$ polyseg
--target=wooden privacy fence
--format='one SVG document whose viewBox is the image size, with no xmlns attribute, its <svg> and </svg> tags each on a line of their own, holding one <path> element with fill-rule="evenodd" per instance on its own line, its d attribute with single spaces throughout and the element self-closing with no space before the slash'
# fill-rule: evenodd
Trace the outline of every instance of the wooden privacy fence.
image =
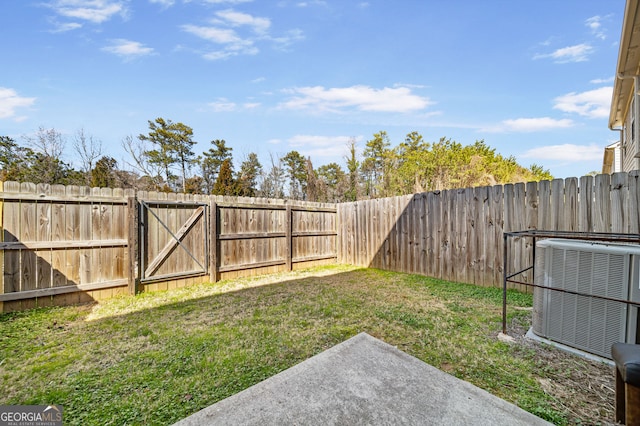
<svg viewBox="0 0 640 426">
<path fill-rule="evenodd" d="M 66 304 L 86 301 L 98 295 L 107 297 L 127 286 L 128 243 L 126 226 L 127 196 L 133 195 L 132 191 L 95 189 L 75 187 L 36 185 L 28 183 L 4 182 L 0 187 L 2 193 L 0 213 L 2 224 L 0 260 L 3 266 L 2 284 L 0 288 L 0 302 L 4 310 L 12 310 L 47 304 Z"/>
<path fill-rule="evenodd" d="M 18 310 L 38 306 L 69 304 L 108 298 L 118 294 L 177 287 L 199 282 L 294 269 L 337 261 L 336 205 L 327 204 L 252 198 L 173 194 L 127 190 L 9 182 L 0 182 L 0 261 L 3 267 L 2 282 L 0 286 L 0 312 Z"/>
<path fill-rule="evenodd" d="M 198 282 L 288 270 L 331 261 L 420 274 L 453 281 L 500 286 L 503 269 L 503 232 L 527 230 L 638 233 L 640 229 L 640 181 L 638 172 L 548 181 L 440 191 L 337 205 L 266 199 L 158 193 L 127 190 L 0 182 L 0 260 L 3 270 L 0 292 L 0 310 L 8 311 L 50 304 L 66 304 L 111 297 L 115 294 L 176 287 Z M 509 271 L 520 270 L 531 264 L 532 241 L 523 238 L 509 240 Z M 524 282 L 532 282 L 530 272 L 521 277 Z"/>
<path fill-rule="evenodd" d="M 455 281 L 488 286 L 502 285 L 503 257 L 503 232 L 538 229 L 543 230 L 628 233 L 638 233 L 640 226 L 640 184 L 638 172 L 547 181 L 439 191 L 405 196 L 338 204 L 339 241 L 338 246 L 338 262 L 420 274 Z M 516 238 L 509 242 L 509 271 L 514 272 L 532 264 L 532 240 Z M 522 276 L 523 282 L 533 282 L 530 272 Z M 530 290 L 525 286 L 520 286 L 522 290 Z"/>
</svg>

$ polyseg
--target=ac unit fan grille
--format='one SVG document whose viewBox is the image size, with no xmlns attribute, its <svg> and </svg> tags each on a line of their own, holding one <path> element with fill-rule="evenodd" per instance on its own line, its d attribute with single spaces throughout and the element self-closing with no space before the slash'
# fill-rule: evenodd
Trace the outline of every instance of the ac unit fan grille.
<svg viewBox="0 0 640 426">
<path fill-rule="evenodd" d="M 624 341 L 626 330 L 626 304 L 550 290 L 534 289 L 534 332 L 555 341 L 602 356 L 609 357 L 611 345 L 618 341 Z M 549 245 L 537 250 L 535 284 L 598 296 L 626 299 L 628 294 L 628 258 L 625 254 L 590 251 L 587 244 L 584 250 L 576 249 L 560 248 Z"/>
</svg>

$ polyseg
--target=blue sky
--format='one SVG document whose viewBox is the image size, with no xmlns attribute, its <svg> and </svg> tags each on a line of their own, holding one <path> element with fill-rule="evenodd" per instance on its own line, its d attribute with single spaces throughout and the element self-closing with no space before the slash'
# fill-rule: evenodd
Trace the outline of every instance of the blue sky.
<svg viewBox="0 0 640 426">
<path fill-rule="evenodd" d="M 127 159 L 120 142 L 126 137 L 148 132 L 148 121 L 161 117 L 193 127 L 198 153 L 208 149 L 212 139 L 224 139 L 232 148 L 237 165 L 249 152 L 256 152 L 264 166 L 270 165 L 270 155 L 278 157 L 293 149 L 311 157 L 315 167 L 334 161 L 344 164 L 349 139 L 354 137 L 361 150 L 375 132 L 386 130 L 394 146 L 415 130 L 430 142 L 446 137 L 466 145 L 481 139 L 505 156 L 513 155 L 522 165 L 541 164 L 556 177 L 580 176 L 600 168 L 604 147 L 618 139 L 618 134 L 607 127 L 625 0 L 372 0 L 366 1 L 332 0 L 9 0 L 0 4 L 0 58 L 0 135 L 9 135 L 21 143 L 41 126 L 58 129 L 68 140 L 65 160 L 75 164 L 71 141 L 80 129 L 103 143 L 103 151 L 123 164 Z"/>
</svg>

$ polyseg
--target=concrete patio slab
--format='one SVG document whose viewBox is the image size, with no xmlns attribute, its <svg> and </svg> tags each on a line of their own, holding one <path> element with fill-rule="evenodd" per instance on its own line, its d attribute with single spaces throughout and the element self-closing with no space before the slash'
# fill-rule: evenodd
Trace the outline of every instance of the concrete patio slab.
<svg viewBox="0 0 640 426">
<path fill-rule="evenodd" d="M 181 426 L 226 425 L 473 425 L 548 425 L 549 423 L 469 383 L 456 378 L 429 365 L 365 333 L 362 333 L 264 381 L 200 411 L 175 424 Z"/>
</svg>

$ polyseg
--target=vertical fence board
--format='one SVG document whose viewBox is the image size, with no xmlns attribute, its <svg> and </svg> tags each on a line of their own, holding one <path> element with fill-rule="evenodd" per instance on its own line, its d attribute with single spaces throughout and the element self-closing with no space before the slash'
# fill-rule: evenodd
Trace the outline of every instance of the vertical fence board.
<svg viewBox="0 0 640 426">
<path fill-rule="evenodd" d="M 68 205 L 65 203 L 52 203 L 51 214 L 51 241 L 66 241 L 66 209 Z M 51 251 L 51 260 L 52 278 L 51 287 L 59 287 L 67 285 L 67 276 L 65 275 L 66 265 L 66 259 L 67 251 L 62 249 L 57 249 Z M 56 185 L 52 187 L 52 195 L 58 196 L 65 199 L 66 189 L 63 185 Z M 72 255 L 72 253 L 67 254 Z"/>
<path fill-rule="evenodd" d="M 20 265 L 21 250 L 7 251 L 4 256 L 3 281 L 4 279 L 4 293 L 16 292 L 21 290 L 22 280 L 23 276 Z M 3 240 L 6 242 L 17 242 L 19 237 L 20 231 L 21 206 L 20 201 L 14 200 L 4 202 L 3 229 Z M 4 192 L 11 193 L 19 192 L 20 184 L 15 182 L 4 182 Z"/>
<path fill-rule="evenodd" d="M 418 265 L 416 272 L 420 274 L 426 274 L 427 258 L 427 249 L 426 226 L 427 219 L 426 216 L 426 198 L 424 193 L 420 194 L 417 194 L 418 212 L 419 217 L 418 234 L 418 257 L 417 261 Z"/>
<path fill-rule="evenodd" d="M 514 222 L 514 206 L 513 202 L 514 198 L 514 184 L 506 184 L 504 187 L 504 232 L 512 232 L 517 230 L 517 226 Z M 507 251 L 509 254 L 509 265 L 503 265 L 508 274 L 515 272 L 516 268 L 514 261 L 516 259 L 515 252 L 515 248 L 517 244 L 516 238 L 511 238 L 507 243 Z"/>
<path fill-rule="evenodd" d="M 628 174 L 628 205 L 627 203 L 629 224 L 628 232 L 636 234 L 640 232 L 640 171 L 633 171 Z"/>
<path fill-rule="evenodd" d="M 440 218 L 438 217 L 437 204 L 437 195 L 434 191 L 427 193 L 427 203 L 426 205 L 427 211 L 426 215 L 428 219 L 427 226 L 427 232 L 428 243 L 427 247 L 428 253 L 428 266 L 427 275 L 435 277 L 437 276 L 437 259 L 436 248 L 438 235 L 437 234 L 437 228 Z"/>
<path fill-rule="evenodd" d="M 480 248 L 477 246 L 475 234 L 475 230 L 478 225 L 476 222 L 476 208 L 477 202 L 473 188 L 466 188 L 462 194 L 461 202 L 465 203 L 462 213 L 462 220 L 465 222 L 464 227 L 464 234 L 460 236 L 464 241 L 464 246 L 465 250 L 463 260 L 466 263 L 464 276 L 462 278 L 461 282 L 471 283 L 475 282 L 475 263 L 480 254 L 479 252 Z"/>
<path fill-rule="evenodd" d="M 579 216 L 578 211 L 578 182 L 577 178 L 567 178 L 564 182 L 564 210 L 563 208 L 564 216 L 564 231 L 578 231 L 578 220 Z"/>
<path fill-rule="evenodd" d="M 611 177 L 611 194 L 610 198 L 611 206 L 611 232 L 618 233 L 627 233 L 629 228 L 626 212 L 629 209 L 627 204 L 629 200 L 628 193 L 628 188 L 627 173 L 614 173 Z"/>
<path fill-rule="evenodd" d="M 378 240 L 379 234 L 375 231 L 378 224 L 378 218 L 379 214 L 377 208 L 377 204 L 374 200 L 373 202 L 367 202 L 367 207 L 369 220 L 367 224 L 368 234 L 368 245 L 367 250 L 368 250 L 366 262 L 367 266 L 371 265 L 377 252 L 377 246 L 379 246 Z"/>
<path fill-rule="evenodd" d="M 408 228 L 409 228 L 407 208 L 405 204 L 405 196 L 397 197 L 399 204 L 398 208 L 399 216 L 398 245 L 399 249 L 398 254 L 399 271 L 403 272 L 407 272 L 407 267 L 408 259 L 410 256 L 410 244 L 408 236 Z"/>
<path fill-rule="evenodd" d="M 502 283 L 504 265 L 503 264 L 503 245 L 501 244 L 504 230 L 504 195 L 502 186 L 492 186 L 490 193 L 491 197 L 490 202 L 491 217 L 490 222 L 494 227 L 493 238 L 492 240 L 494 245 L 493 256 L 493 276 L 491 280 L 492 284 L 499 287 Z"/>
<path fill-rule="evenodd" d="M 552 221 L 551 198 L 551 181 L 541 181 L 538 185 L 538 229 L 548 231 L 552 230 Z"/>
<path fill-rule="evenodd" d="M 611 179 L 610 175 L 597 175 L 594 179 L 594 207 L 593 211 L 595 215 L 593 220 L 595 232 L 611 232 L 611 205 L 610 201 L 611 197 Z"/>
<path fill-rule="evenodd" d="M 286 267 L 287 271 L 292 271 L 292 229 L 293 223 L 291 204 L 286 206 L 285 221 L 285 231 L 286 235 L 285 239 Z"/>
<path fill-rule="evenodd" d="M 129 294 L 136 294 L 138 287 L 139 272 L 138 268 L 139 264 L 138 253 L 139 239 L 139 205 L 137 199 L 134 197 L 129 197 L 127 201 L 127 227 L 128 233 L 127 237 L 128 241 L 128 288 Z"/>
<path fill-rule="evenodd" d="M 584 176 L 579 179 L 579 194 L 578 203 L 579 209 L 578 230 L 582 232 L 594 232 L 593 221 L 593 201 L 594 197 L 593 186 L 593 176 Z"/>
<path fill-rule="evenodd" d="M 478 199 L 478 208 L 480 212 L 481 225 L 479 229 L 480 233 L 478 250 L 482 250 L 479 263 L 479 274 L 477 277 L 477 284 L 485 286 L 490 285 L 491 281 L 490 269 L 490 265 L 492 258 L 492 253 L 496 248 L 492 238 L 490 223 L 490 187 L 478 187 L 479 196 Z"/>
<path fill-rule="evenodd" d="M 383 211 L 383 220 L 381 224 L 383 226 L 379 230 L 380 234 L 379 238 L 382 240 L 382 253 L 383 251 L 382 262 L 377 267 L 384 269 L 391 269 L 391 248 L 389 236 L 393 225 L 393 220 L 391 216 L 391 207 L 389 203 L 389 199 L 378 199 L 376 202 L 377 207 Z"/>
<path fill-rule="evenodd" d="M 565 207 L 564 200 L 565 202 L 564 191 L 564 181 L 561 179 L 554 179 L 551 183 L 551 211 L 553 212 L 551 215 L 551 228 L 555 231 L 562 231 L 566 230 L 564 221 L 565 217 L 563 213 Z"/>
</svg>

